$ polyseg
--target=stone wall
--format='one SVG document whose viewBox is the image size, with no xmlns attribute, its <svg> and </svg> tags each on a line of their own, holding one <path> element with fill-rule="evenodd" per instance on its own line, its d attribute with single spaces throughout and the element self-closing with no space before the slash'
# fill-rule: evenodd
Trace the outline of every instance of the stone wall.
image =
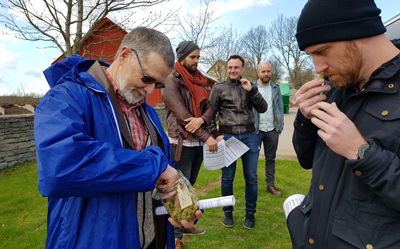
<svg viewBox="0 0 400 249">
<path fill-rule="evenodd" d="M 17 163 L 22 163 L 26 161 L 36 159 L 36 150 L 34 140 L 34 135 L 33 131 L 34 127 L 34 114 L 27 114 L 25 115 L 10 115 L 0 116 L 0 169 L 12 166 Z"/>
<path fill-rule="evenodd" d="M 162 105 L 158 106 L 155 109 L 163 125 L 166 125 L 166 113 L 165 109 L 163 105 L 161 106 Z"/>
<path fill-rule="evenodd" d="M 17 163 L 22 163 L 29 160 L 36 160 L 36 150 L 34 140 L 34 114 L 27 114 L 25 115 L 0 115 L 0 169 L 12 166 Z M 164 107 L 160 106 L 155 108 L 160 119 L 163 125 L 166 125 L 166 112 Z"/>
</svg>

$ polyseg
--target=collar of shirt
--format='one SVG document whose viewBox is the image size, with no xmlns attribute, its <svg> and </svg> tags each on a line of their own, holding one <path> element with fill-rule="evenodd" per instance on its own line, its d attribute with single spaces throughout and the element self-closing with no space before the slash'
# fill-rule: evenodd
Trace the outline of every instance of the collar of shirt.
<svg viewBox="0 0 400 249">
<path fill-rule="evenodd" d="M 256 81 L 258 87 L 266 88 L 270 86 L 269 82 L 266 86 L 265 84 L 265 86 L 259 83 L 259 80 Z"/>
</svg>

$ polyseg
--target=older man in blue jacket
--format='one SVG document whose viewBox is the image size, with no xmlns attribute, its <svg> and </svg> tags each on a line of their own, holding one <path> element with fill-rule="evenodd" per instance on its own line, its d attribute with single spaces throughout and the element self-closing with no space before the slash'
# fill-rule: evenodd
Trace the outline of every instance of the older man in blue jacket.
<svg viewBox="0 0 400 249">
<path fill-rule="evenodd" d="M 154 89 L 162 87 L 162 83 L 171 71 L 174 63 L 174 57 L 170 42 L 166 36 L 159 32 L 151 29 L 141 27 L 133 30 L 125 36 L 114 61 L 111 65 L 100 61 L 86 60 L 76 55 L 71 56 L 45 70 L 44 73 L 51 89 L 38 104 L 35 115 L 35 140 L 37 151 L 37 163 L 39 176 L 38 185 L 40 193 L 48 198 L 48 232 L 46 248 L 158 248 L 175 248 L 173 228 L 167 221 L 166 216 L 154 216 L 154 209 L 158 204 L 151 197 L 150 191 L 156 186 L 162 189 L 170 189 L 178 176 L 170 156 L 170 144 L 155 110 L 145 102 L 145 96 L 153 93 Z M 181 224 L 169 218 L 172 225 L 190 227 L 193 221 Z M 196 217 L 202 217 L 199 210 Z"/>
</svg>

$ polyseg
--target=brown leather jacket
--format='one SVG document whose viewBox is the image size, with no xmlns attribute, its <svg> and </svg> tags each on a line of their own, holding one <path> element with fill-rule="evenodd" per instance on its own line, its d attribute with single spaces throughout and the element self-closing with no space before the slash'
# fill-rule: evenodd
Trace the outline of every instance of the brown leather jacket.
<svg viewBox="0 0 400 249">
<path fill-rule="evenodd" d="M 219 132 L 231 134 L 241 134 L 255 131 L 254 121 L 254 117 L 252 112 L 253 108 L 259 113 L 265 113 L 268 107 L 267 103 L 257 89 L 256 85 L 252 84 L 252 89 L 249 91 L 245 90 L 239 80 L 233 80 L 228 77 L 227 80 L 214 85 L 209 99 L 214 109 L 214 113 L 218 115 L 219 125 Z"/>
<path fill-rule="evenodd" d="M 210 128 L 210 125 L 213 121 L 213 109 L 208 99 L 204 101 L 200 104 L 201 116 L 205 122 L 199 129 L 192 134 L 185 130 L 185 126 L 188 122 L 183 121 L 186 119 L 194 116 L 191 94 L 180 74 L 174 69 L 170 74 L 165 81 L 165 87 L 162 91 L 162 96 L 165 104 L 166 114 L 167 115 L 166 119 L 168 131 L 168 136 L 182 141 L 183 139 L 190 140 L 198 137 L 202 142 L 206 142 L 209 137 L 213 135 L 215 137 L 219 135 L 218 130 Z M 179 149 L 179 141 L 178 143 L 178 147 Z M 178 148 L 177 153 L 178 154 Z"/>
</svg>

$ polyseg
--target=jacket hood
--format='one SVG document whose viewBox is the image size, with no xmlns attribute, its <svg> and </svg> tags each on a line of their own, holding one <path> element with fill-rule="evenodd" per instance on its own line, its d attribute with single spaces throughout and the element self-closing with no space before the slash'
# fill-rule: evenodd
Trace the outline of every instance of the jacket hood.
<svg viewBox="0 0 400 249">
<path fill-rule="evenodd" d="M 55 64 L 46 69 L 43 73 L 50 87 L 51 88 L 55 86 L 62 76 L 70 71 L 70 70 L 80 61 L 85 59 L 78 55 L 72 55 Z"/>
<path fill-rule="evenodd" d="M 85 72 L 91 67 L 96 60 L 88 60 L 78 55 L 72 55 L 55 64 L 46 69 L 43 73 L 51 89 L 58 84 L 68 80 L 81 83 L 81 84 L 94 87 L 98 85 L 96 80 L 89 75 L 89 78 L 93 80 L 88 80 L 87 75 L 80 75 L 80 73 Z M 79 80 L 82 76 L 86 80 Z M 108 65 L 109 63 L 104 63 Z"/>
</svg>

